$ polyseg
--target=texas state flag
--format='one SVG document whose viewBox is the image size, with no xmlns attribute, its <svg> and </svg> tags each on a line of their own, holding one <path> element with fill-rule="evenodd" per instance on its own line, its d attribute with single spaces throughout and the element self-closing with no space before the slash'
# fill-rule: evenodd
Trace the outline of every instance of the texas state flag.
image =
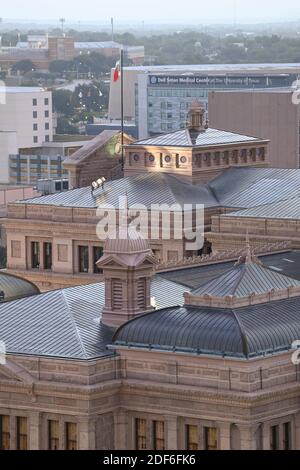
<svg viewBox="0 0 300 470">
<path fill-rule="evenodd" d="M 114 72 L 113 79 L 114 82 L 117 82 L 120 76 L 121 72 L 120 61 L 117 61 Z"/>
</svg>

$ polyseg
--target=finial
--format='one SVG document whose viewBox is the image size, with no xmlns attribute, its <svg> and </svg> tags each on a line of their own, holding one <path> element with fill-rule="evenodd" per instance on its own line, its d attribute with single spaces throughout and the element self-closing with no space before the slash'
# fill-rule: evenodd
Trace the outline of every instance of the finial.
<svg viewBox="0 0 300 470">
<path fill-rule="evenodd" d="M 253 259 L 251 249 L 249 234 L 248 230 L 247 229 L 246 238 L 246 251 L 245 264 L 249 264 L 253 263 Z"/>
</svg>

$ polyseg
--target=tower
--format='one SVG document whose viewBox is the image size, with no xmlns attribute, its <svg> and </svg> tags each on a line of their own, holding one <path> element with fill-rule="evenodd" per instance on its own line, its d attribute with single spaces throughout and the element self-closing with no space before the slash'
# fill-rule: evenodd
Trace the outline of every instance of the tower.
<svg viewBox="0 0 300 470">
<path fill-rule="evenodd" d="M 206 113 L 205 109 L 201 102 L 197 101 L 193 101 L 188 112 L 188 128 L 190 131 L 201 132 L 205 132 L 208 128 L 208 121 L 205 117 Z"/>
<path fill-rule="evenodd" d="M 118 327 L 139 315 L 152 311 L 151 300 L 151 279 L 153 275 L 156 262 L 148 242 L 139 233 L 123 227 L 117 234 L 117 238 L 113 239 L 107 238 L 104 248 L 104 254 L 97 264 L 102 268 L 105 282 L 105 304 L 102 314 L 102 322 L 107 325 L 113 327 Z"/>
</svg>

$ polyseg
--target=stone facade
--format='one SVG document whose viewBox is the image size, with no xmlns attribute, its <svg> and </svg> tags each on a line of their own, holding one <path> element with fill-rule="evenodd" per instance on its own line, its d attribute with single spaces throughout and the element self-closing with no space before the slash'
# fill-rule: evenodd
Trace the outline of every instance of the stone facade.
<svg viewBox="0 0 300 470">
<path fill-rule="evenodd" d="M 10 356 L 6 365 L 0 367 L 0 416 L 10 416 L 10 448 L 16 448 L 16 417 L 27 417 L 28 449 L 49 449 L 49 420 L 59 422 L 59 449 L 66 449 L 66 423 L 75 423 L 77 427 L 77 448 L 82 450 L 91 449 L 108 450 L 112 449 L 127 450 L 136 449 L 136 419 L 145 419 L 147 423 L 146 449 L 154 449 L 153 421 L 164 422 L 164 445 L 167 450 L 187 450 L 187 424 L 198 428 L 198 449 L 206 448 L 204 428 L 217 428 L 217 448 L 221 450 L 236 449 L 260 449 L 269 450 L 272 442 L 271 435 L 273 426 L 278 434 L 278 449 L 285 449 L 284 424 L 290 423 L 290 438 L 289 445 L 291 449 L 300 449 L 299 370 L 292 364 L 289 352 L 271 358 L 249 361 L 235 361 L 212 358 L 145 352 L 119 350 L 117 357 L 92 361 L 85 364 L 73 361 Z"/>
</svg>

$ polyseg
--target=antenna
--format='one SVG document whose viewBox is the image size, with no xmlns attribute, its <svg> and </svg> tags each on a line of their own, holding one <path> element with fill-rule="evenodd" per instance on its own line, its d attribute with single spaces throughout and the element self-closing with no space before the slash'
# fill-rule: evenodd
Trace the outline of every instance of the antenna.
<svg viewBox="0 0 300 470">
<path fill-rule="evenodd" d="M 114 41 L 114 19 L 115 18 L 111 17 L 111 29 L 112 37 L 112 41 Z"/>
<path fill-rule="evenodd" d="M 64 34 L 64 25 L 66 21 L 66 19 L 64 18 L 60 18 L 59 20 L 61 24 L 62 34 Z"/>
</svg>

